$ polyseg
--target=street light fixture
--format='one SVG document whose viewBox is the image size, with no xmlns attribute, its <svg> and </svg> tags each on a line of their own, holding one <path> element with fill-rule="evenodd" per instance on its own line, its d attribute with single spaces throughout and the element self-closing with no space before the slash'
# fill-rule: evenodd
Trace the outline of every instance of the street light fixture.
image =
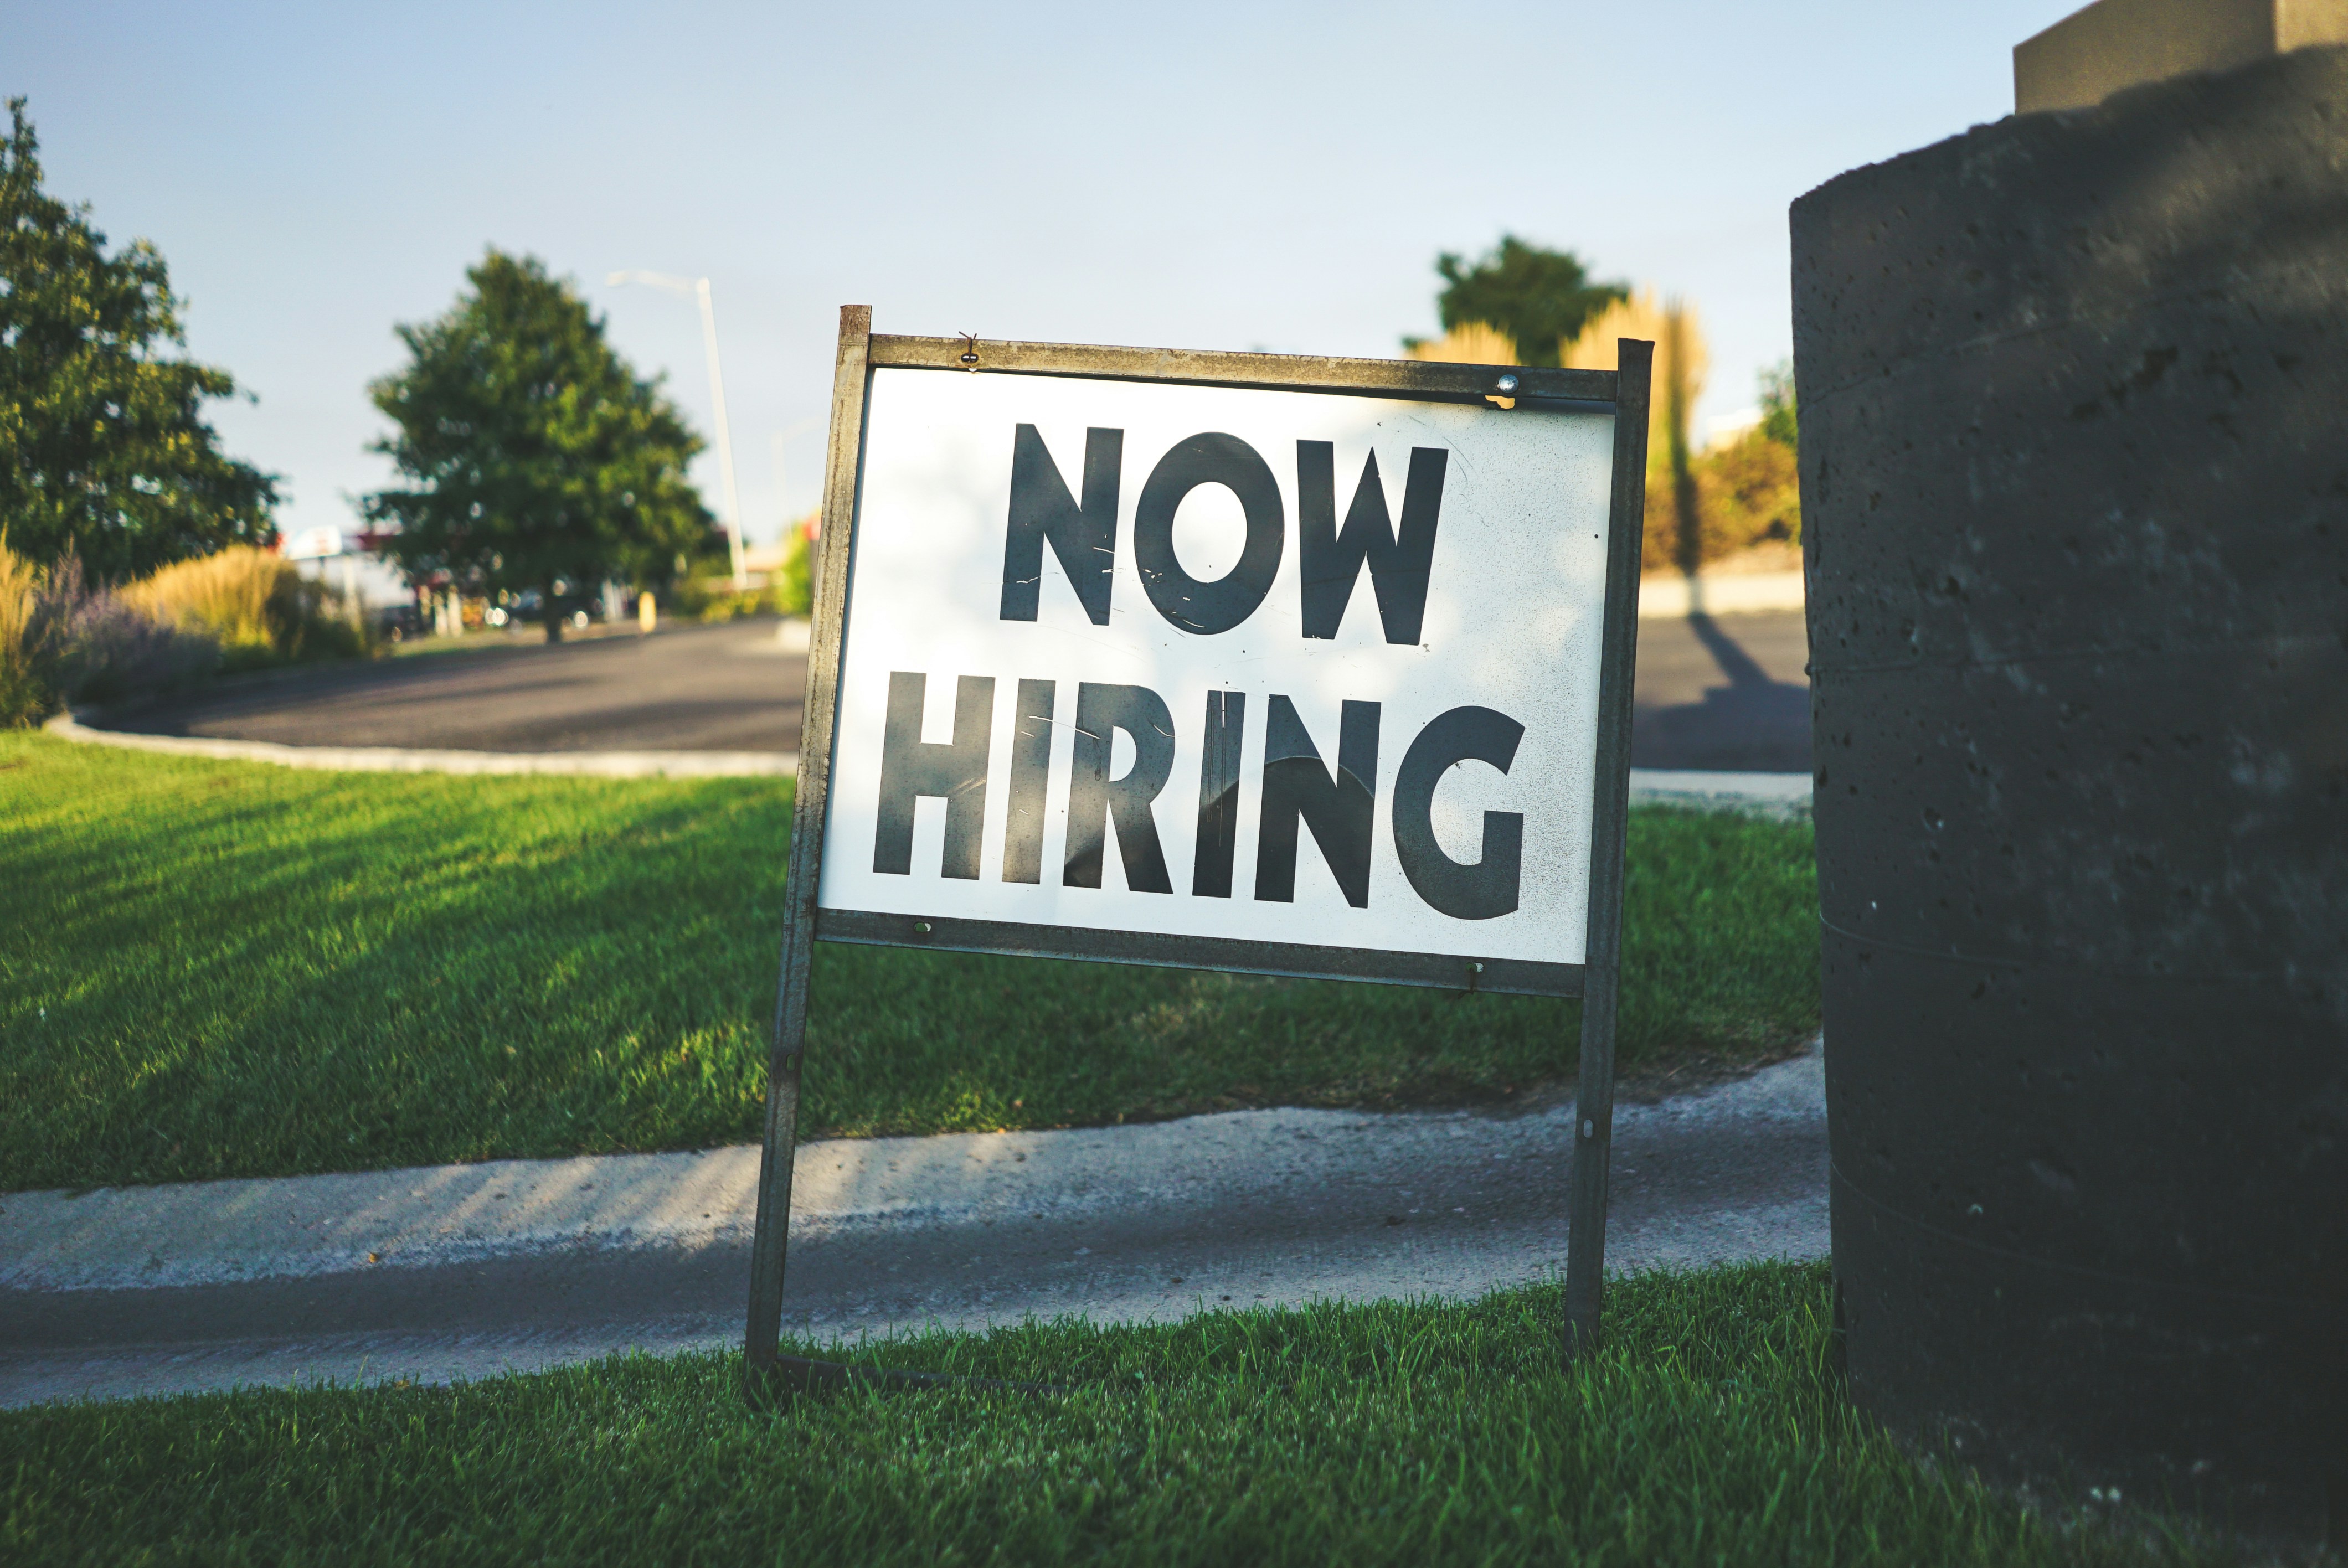
<svg viewBox="0 0 2348 1568">
<path fill-rule="evenodd" d="M 738 593 L 748 587 L 736 486 L 709 278 L 692 280 L 640 270 L 622 270 L 608 274 L 607 286 L 640 283 L 698 299 L 714 409 L 716 446 L 722 478 L 734 588 Z"/>
</svg>

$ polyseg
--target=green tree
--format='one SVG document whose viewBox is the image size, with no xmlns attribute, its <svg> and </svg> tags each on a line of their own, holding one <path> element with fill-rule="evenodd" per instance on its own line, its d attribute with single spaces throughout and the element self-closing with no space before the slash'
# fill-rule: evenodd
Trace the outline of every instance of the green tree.
<svg viewBox="0 0 2348 1568">
<path fill-rule="evenodd" d="M 668 581 L 677 559 L 705 548 L 714 524 L 685 471 L 702 445 L 654 381 L 640 378 L 605 341 L 603 322 L 537 260 L 491 251 L 466 274 L 471 287 L 438 320 L 396 329 L 412 356 L 407 367 L 371 384 L 371 398 L 397 429 L 371 448 L 391 457 L 407 485 L 366 497 L 366 516 L 395 529 L 383 547 L 414 580 L 445 571 L 462 583 L 493 591 L 535 589 L 542 595 L 549 641 L 561 636 L 557 594 L 608 577 L 651 588 Z"/>
<path fill-rule="evenodd" d="M 1516 344 L 1521 364 L 1550 367 L 1559 364 L 1561 344 L 1575 338 L 1592 316 L 1630 295 L 1627 284 L 1591 282 L 1584 263 L 1570 251 L 1555 251 L 1505 235 L 1496 249 L 1470 265 L 1457 253 L 1440 254 L 1436 266 L 1446 285 L 1438 296 L 1439 319 L 1447 332 L 1470 323 L 1487 323 L 1509 335 Z"/>
<path fill-rule="evenodd" d="M 1759 427 L 1764 436 L 1797 451 L 1797 410 L 1792 365 L 1788 360 L 1759 373 L 1759 395 L 1763 415 Z"/>
<path fill-rule="evenodd" d="M 222 454 L 202 412 L 203 400 L 236 395 L 229 373 L 162 352 L 185 341 L 163 256 L 143 239 L 110 257 L 85 207 L 75 209 L 45 192 L 36 137 L 21 97 L 7 100 L 12 127 L 0 150 L 0 526 L 13 549 L 43 565 L 76 553 L 91 579 L 112 584 L 237 542 L 270 543 L 274 480 Z"/>
</svg>

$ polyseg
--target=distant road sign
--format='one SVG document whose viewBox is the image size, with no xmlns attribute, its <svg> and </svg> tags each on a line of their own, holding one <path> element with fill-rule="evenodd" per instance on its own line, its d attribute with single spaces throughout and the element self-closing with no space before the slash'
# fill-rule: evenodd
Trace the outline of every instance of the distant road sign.
<svg viewBox="0 0 2348 1568">
<path fill-rule="evenodd" d="M 289 537 L 282 548 L 281 555 L 289 559 L 314 559 L 335 557 L 345 553 L 344 536 L 339 529 L 329 527 L 317 527 L 302 530 Z"/>
</svg>

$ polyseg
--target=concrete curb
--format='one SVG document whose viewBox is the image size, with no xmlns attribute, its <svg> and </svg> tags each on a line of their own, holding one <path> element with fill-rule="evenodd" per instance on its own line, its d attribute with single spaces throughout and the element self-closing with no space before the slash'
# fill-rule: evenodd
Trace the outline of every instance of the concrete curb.
<svg viewBox="0 0 2348 1568">
<path fill-rule="evenodd" d="M 1809 774 L 1632 769 L 1631 792 L 1633 804 L 1673 804 L 1709 810 L 1734 810 L 1778 818 L 1807 817 L 1812 809 L 1813 784 Z"/>
<path fill-rule="evenodd" d="M 489 1162 L 361 1173 L 0 1194 L 0 1290 L 154 1290 L 469 1262 L 563 1247 L 610 1250 L 704 1245 L 749 1231 L 760 1151 L 755 1144 L 697 1152 Z M 830 1161 L 830 1184 L 821 1178 L 823 1143 L 804 1146 L 797 1167 L 812 1184 L 800 1216 L 854 1215 L 860 1205 L 839 1202 L 839 1182 L 861 1177 L 864 1159 L 885 1141 L 842 1141 L 849 1158 Z"/>
<path fill-rule="evenodd" d="M 628 1348 L 666 1351 L 739 1343 L 759 1151 L 744 1146 L 694 1153 L 446 1166 L 344 1175 L 0 1196 L 0 1405 L 328 1379 L 466 1377 L 592 1358 Z M 898 1328 L 968 1327 L 1073 1313 L 1101 1322 L 1171 1319 L 1219 1307 L 1435 1296 L 1457 1299 L 1555 1275 L 1566 1256 L 1564 1202 L 1576 1128 L 1570 1104 L 1518 1113 L 1256 1111 L 1128 1127 L 819 1142 L 798 1151 L 787 1320 L 793 1333 L 831 1342 Z M 1828 1246 L 1824 1075 L 1816 1051 L 1737 1081 L 1617 1112 L 1608 1261 L 1615 1270 L 1824 1255 Z"/>
<path fill-rule="evenodd" d="M 200 737 L 164 736 L 86 727 L 68 711 L 46 723 L 44 732 L 69 741 L 160 753 L 336 771 L 490 774 L 542 774 L 626 778 L 656 777 L 673 778 L 788 776 L 797 773 L 795 753 L 737 752 L 662 752 L 503 753 L 386 747 L 318 747 Z"/>
<path fill-rule="evenodd" d="M 1801 570 L 1686 577 L 1659 572 L 1642 579 L 1639 610 L 1640 619 L 1678 619 L 1694 613 L 1725 614 L 1803 610 L 1806 606 L 1805 575 Z"/>
<path fill-rule="evenodd" d="M 67 741 L 161 753 L 338 771 L 680 778 L 787 776 L 796 774 L 797 755 L 786 753 L 704 752 L 500 753 L 379 747 L 298 747 L 273 743 L 158 735 L 89 728 L 67 712 L 49 720 L 43 730 Z M 1812 784 L 1807 774 L 1632 769 L 1631 776 L 1632 799 L 1637 803 L 1682 804 L 1709 809 L 1744 809 L 1765 815 L 1800 815 L 1808 810 Z"/>
<path fill-rule="evenodd" d="M 349 1173 L 0 1194 L 0 1288 L 144 1290 L 449 1264 L 579 1247 L 619 1250 L 691 1246 L 750 1237 L 761 1149 L 746 1144 L 692 1152 L 489 1162 Z M 1070 1218 L 1181 1201 L 1205 1179 L 1270 1188 L 1355 1178 L 1355 1162 L 1406 1166 L 1414 1153 L 1469 1141 L 1570 1153 L 1572 1106 L 1565 1104 L 1508 1116 L 1472 1112 L 1370 1112 L 1284 1109 L 1226 1112 L 1130 1126 L 822 1141 L 800 1145 L 793 1168 L 793 1236 L 877 1226 L 912 1231 L 970 1226 L 1045 1209 Z M 1811 1054 L 1750 1077 L 1655 1103 L 1620 1106 L 1622 1125 L 1804 1120 L 1822 1114 L 1819 1059 Z"/>
</svg>

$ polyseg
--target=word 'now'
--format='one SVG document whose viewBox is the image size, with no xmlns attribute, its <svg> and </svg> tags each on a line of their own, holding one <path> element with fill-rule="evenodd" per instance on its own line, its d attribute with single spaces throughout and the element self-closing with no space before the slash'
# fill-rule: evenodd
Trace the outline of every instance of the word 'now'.
<svg viewBox="0 0 2348 1568">
<path fill-rule="evenodd" d="M 1268 596 L 1282 558 L 1287 532 L 1282 497 L 1271 466 L 1250 444 L 1226 433 L 1202 433 L 1178 443 L 1153 466 L 1136 504 L 1133 527 L 1134 564 L 1151 603 L 1169 622 L 1186 631 L 1211 636 L 1246 622 Z M 1296 442 L 1302 633 L 1307 639 L 1334 639 L 1364 564 L 1368 565 L 1386 642 L 1416 644 L 1423 623 L 1448 454 L 1442 448 L 1416 447 L 1411 452 L 1399 528 L 1393 523 L 1375 453 L 1368 456 L 1340 530 L 1337 525 L 1334 446 L 1325 440 Z M 1087 429 L 1080 499 L 1072 492 L 1034 425 L 1015 426 L 999 620 L 1034 622 L 1038 617 L 1043 548 L 1048 543 L 1092 624 L 1109 623 L 1125 432 L 1115 428 Z M 1220 579 L 1193 579 L 1177 559 L 1172 541 L 1176 512 L 1192 489 L 1220 483 L 1238 497 L 1245 520 L 1244 543 L 1237 564 Z"/>
</svg>

